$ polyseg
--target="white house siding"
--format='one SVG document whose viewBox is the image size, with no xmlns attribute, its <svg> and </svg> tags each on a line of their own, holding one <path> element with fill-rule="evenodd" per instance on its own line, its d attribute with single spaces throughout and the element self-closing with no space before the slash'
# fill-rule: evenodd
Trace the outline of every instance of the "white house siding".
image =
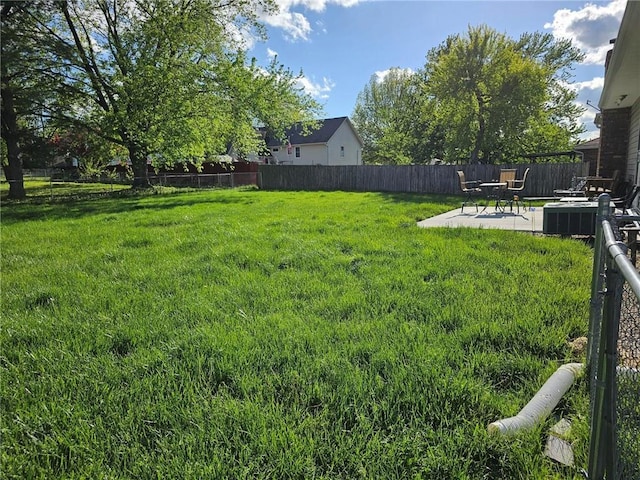
<svg viewBox="0 0 640 480">
<path fill-rule="evenodd" d="M 328 143 L 328 156 L 330 165 L 362 165 L 362 157 L 361 153 L 362 149 L 360 142 L 354 133 L 347 120 L 345 120 L 331 137 Z M 344 157 L 341 153 L 341 147 L 344 147 Z"/>
<path fill-rule="evenodd" d="M 640 183 L 640 170 L 639 166 L 640 162 L 640 96 L 635 102 L 632 108 L 630 125 L 629 130 L 629 138 L 627 162 L 627 178 L 631 179 L 635 179 L 636 184 Z"/>
<path fill-rule="evenodd" d="M 323 144 L 305 144 L 299 145 L 300 149 L 300 157 L 295 159 L 295 144 L 293 151 L 293 165 L 327 165 L 327 147 Z"/>
<path fill-rule="evenodd" d="M 345 119 L 340 125 L 330 138 L 327 143 L 315 143 L 291 144 L 290 154 L 287 145 L 270 148 L 272 155 L 279 164 L 290 165 L 362 165 L 362 147 L 348 120 Z M 296 158 L 296 148 L 300 148 L 300 156 Z M 344 147 L 344 155 L 343 157 L 341 147 Z"/>
<path fill-rule="evenodd" d="M 278 151 L 274 153 L 272 148 L 272 154 L 280 164 L 291 165 L 327 165 L 327 146 L 324 144 L 305 144 L 299 145 L 293 144 L 291 147 L 291 152 L 289 155 L 287 145 L 278 147 Z M 300 149 L 300 157 L 296 157 L 296 147 Z"/>
</svg>

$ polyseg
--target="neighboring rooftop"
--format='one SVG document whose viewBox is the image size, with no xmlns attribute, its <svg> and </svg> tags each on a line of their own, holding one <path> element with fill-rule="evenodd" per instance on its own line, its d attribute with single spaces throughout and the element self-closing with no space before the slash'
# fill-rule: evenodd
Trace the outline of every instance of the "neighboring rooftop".
<svg viewBox="0 0 640 480">
<path fill-rule="evenodd" d="M 349 121 L 347 116 L 333 118 L 318 120 L 319 127 L 311 131 L 306 135 L 303 134 L 304 129 L 303 124 L 299 123 L 286 130 L 284 139 L 278 139 L 268 134 L 264 137 L 268 147 L 276 147 L 284 144 L 288 141 L 293 145 L 302 144 L 327 143 L 344 121 Z M 259 130 L 264 131 L 264 127 Z"/>
<path fill-rule="evenodd" d="M 585 150 L 598 149 L 600 145 L 600 138 L 598 137 L 576 145 L 574 149 L 577 150 Z"/>
</svg>

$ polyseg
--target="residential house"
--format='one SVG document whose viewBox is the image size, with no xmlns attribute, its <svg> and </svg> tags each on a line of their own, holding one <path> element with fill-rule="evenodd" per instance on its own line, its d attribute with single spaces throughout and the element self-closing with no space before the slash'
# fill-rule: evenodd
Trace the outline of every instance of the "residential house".
<svg viewBox="0 0 640 480">
<path fill-rule="evenodd" d="M 623 181 L 639 184 L 640 180 L 640 15 L 640 1 L 628 1 L 624 15 L 613 48 L 608 54 L 605 66 L 605 81 L 599 104 L 601 110 L 596 119 L 596 125 L 600 126 L 600 149 L 599 176 L 610 177 L 616 170 L 621 172 Z"/>
<path fill-rule="evenodd" d="M 574 148 L 574 151 L 580 153 L 581 159 L 585 163 L 589 162 L 589 175 L 595 176 L 598 162 L 598 158 L 600 142 L 600 137 L 577 144 Z"/>
<path fill-rule="evenodd" d="M 363 143 L 348 117 L 340 117 L 317 121 L 319 125 L 315 130 L 305 131 L 301 124 L 297 124 L 287 130 L 282 139 L 271 137 L 266 133 L 265 140 L 270 156 L 266 158 L 268 163 L 291 165 L 361 165 Z"/>
</svg>

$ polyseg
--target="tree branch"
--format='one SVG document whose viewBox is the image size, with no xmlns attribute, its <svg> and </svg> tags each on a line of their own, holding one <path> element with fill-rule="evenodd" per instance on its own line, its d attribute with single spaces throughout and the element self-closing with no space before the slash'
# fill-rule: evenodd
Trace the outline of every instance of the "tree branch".
<svg viewBox="0 0 640 480">
<path fill-rule="evenodd" d="M 93 88 L 97 97 L 97 103 L 103 110 L 108 112 L 110 108 L 109 104 L 102 91 L 100 81 L 93 69 L 87 54 L 79 36 L 68 9 L 68 2 L 65 0 L 60 3 L 61 9 L 74 40 L 75 45 L 83 64 L 83 68 L 89 77 Z"/>
</svg>

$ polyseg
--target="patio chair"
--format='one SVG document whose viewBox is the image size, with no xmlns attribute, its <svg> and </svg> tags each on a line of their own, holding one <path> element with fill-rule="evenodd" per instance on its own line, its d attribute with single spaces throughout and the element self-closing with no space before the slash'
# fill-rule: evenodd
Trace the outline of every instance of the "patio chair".
<svg viewBox="0 0 640 480">
<path fill-rule="evenodd" d="M 500 172 L 499 182 L 501 183 L 505 183 L 509 184 L 507 186 L 512 182 L 516 180 L 517 169 L 501 169 Z"/>
<path fill-rule="evenodd" d="M 510 205 L 511 211 L 513 208 L 513 203 L 515 203 L 517 207 L 518 214 L 521 203 L 524 207 L 520 196 L 521 192 L 525 189 L 527 176 L 531 168 L 526 168 L 526 169 L 521 180 L 514 180 L 509 183 L 507 189 L 512 196 L 510 201 Z"/>
<path fill-rule="evenodd" d="M 640 187 L 637 185 L 627 185 L 626 189 L 624 196 L 616 198 L 612 198 L 611 201 L 615 206 L 615 207 L 623 210 L 627 210 L 631 208 L 636 198 L 640 193 Z"/>
<path fill-rule="evenodd" d="M 509 187 L 516 179 L 517 169 L 500 169 L 499 183 L 505 183 L 506 187 L 496 189 L 495 195 L 496 199 L 496 207 L 504 212 L 507 203 L 510 203 L 510 198 L 508 201 L 505 197 Z"/>
<path fill-rule="evenodd" d="M 576 177 L 574 176 L 571 181 L 571 187 L 568 189 L 554 189 L 554 195 L 558 197 L 584 197 L 587 183 L 587 177 Z"/>
<path fill-rule="evenodd" d="M 468 204 L 472 204 L 476 206 L 476 211 L 478 211 L 478 204 L 474 201 L 472 197 L 482 193 L 482 189 L 477 186 L 482 182 L 478 181 L 465 181 L 465 175 L 463 171 L 457 171 L 459 179 L 462 192 L 467 195 L 462 203 L 461 213 L 464 209 L 464 206 Z"/>
</svg>

